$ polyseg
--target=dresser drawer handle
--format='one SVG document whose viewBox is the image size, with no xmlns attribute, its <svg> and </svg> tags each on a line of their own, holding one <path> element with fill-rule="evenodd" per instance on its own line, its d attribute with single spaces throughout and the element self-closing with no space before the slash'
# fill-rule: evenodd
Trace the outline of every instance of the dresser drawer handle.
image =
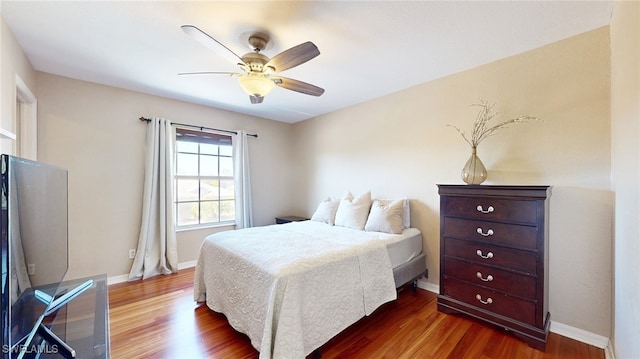
<svg viewBox="0 0 640 359">
<path fill-rule="evenodd" d="M 488 297 L 486 301 L 484 300 L 482 300 L 482 298 L 480 294 L 477 294 L 476 297 L 477 300 L 481 302 L 481 303 L 486 305 L 491 304 L 493 303 L 492 298 Z"/>
<path fill-rule="evenodd" d="M 476 209 L 477 209 L 478 212 L 484 213 L 486 214 L 494 212 L 494 208 L 493 206 L 489 206 L 485 211 L 481 205 L 478 205 Z"/>
<path fill-rule="evenodd" d="M 487 259 L 493 258 L 493 256 L 494 256 L 492 252 L 488 252 L 485 256 L 482 251 L 478 249 L 476 252 L 476 254 L 482 258 Z"/>
<path fill-rule="evenodd" d="M 476 231 L 479 234 L 485 237 L 491 236 L 495 233 L 494 232 L 492 229 L 488 229 L 488 230 L 485 234 L 482 229 L 483 228 L 478 227 Z"/>
<path fill-rule="evenodd" d="M 485 279 L 480 271 L 476 273 L 477 278 L 485 282 L 490 282 L 494 280 L 494 277 L 492 275 L 488 275 Z"/>
</svg>

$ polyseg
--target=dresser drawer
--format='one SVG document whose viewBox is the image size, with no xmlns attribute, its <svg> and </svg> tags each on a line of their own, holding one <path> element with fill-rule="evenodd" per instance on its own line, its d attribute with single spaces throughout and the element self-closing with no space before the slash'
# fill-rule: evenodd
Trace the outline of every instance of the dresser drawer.
<svg viewBox="0 0 640 359">
<path fill-rule="evenodd" d="M 536 274 L 536 253 L 532 252 L 480 243 L 469 241 L 450 239 L 444 240 L 444 255 L 464 259 L 486 265 L 496 266 L 529 274 Z"/>
<path fill-rule="evenodd" d="M 535 317 L 536 310 L 534 302 L 516 298 L 494 291 L 470 284 L 464 283 L 454 279 L 449 278 L 445 278 L 443 294 L 479 308 L 516 320 L 532 325 L 536 326 Z"/>
<path fill-rule="evenodd" d="M 452 196 L 447 198 L 441 211 L 448 216 L 461 217 L 469 218 L 532 224 L 537 224 L 537 202 L 530 200 L 522 200 L 500 199 L 488 197 L 458 197 Z"/>
<path fill-rule="evenodd" d="M 535 299 L 536 289 L 536 277 L 519 274 L 470 262 L 460 260 L 449 257 L 444 257 L 444 270 L 447 276 L 500 291 L 510 295 L 522 297 L 529 299 Z"/>
<path fill-rule="evenodd" d="M 518 248 L 536 250 L 537 227 L 513 224 L 509 224 L 457 218 L 444 217 L 444 236 L 462 239 L 471 239 L 491 244 L 498 244 Z"/>
</svg>

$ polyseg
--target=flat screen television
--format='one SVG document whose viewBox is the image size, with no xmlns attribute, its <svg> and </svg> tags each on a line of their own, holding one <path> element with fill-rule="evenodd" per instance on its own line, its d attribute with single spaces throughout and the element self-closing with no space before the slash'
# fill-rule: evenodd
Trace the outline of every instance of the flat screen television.
<svg viewBox="0 0 640 359">
<path fill-rule="evenodd" d="M 8 155 L 1 155 L 1 204 L 0 221 L 1 227 L 2 269 L 1 317 L 2 359 L 37 357 L 40 351 L 58 351 L 68 357 L 76 353 L 43 324 L 43 319 L 54 312 L 85 289 L 92 285 L 91 281 L 61 294 L 58 289 L 68 269 L 68 173 L 65 169 Z"/>
</svg>

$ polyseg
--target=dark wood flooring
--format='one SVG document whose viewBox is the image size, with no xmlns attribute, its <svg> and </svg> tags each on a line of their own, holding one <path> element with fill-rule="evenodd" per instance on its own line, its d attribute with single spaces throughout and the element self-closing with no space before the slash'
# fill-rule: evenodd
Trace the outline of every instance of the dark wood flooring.
<svg viewBox="0 0 640 359">
<path fill-rule="evenodd" d="M 401 290 L 396 301 L 383 305 L 370 316 L 362 319 L 321 347 L 322 359 L 339 358 L 476 358 L 491 359 L 523 358 L 604 359 L 604 350 L 550 332 L 546 352 L 540 352 L 530 347 L 502 329 L 480 323 L 466 317 L 439 313 L 436 308 L 436 294 L 419 289 L 415 293 L 407 287 Z M 109 287 L 111 345 L 111 357 L 115 359 L 154 358 L 180 359 L 215 358 L 258 358 L 258 353 L 251 345 L 247 337 L 231 328 L 225 317 L 193 302 L 193 269 L 186 269 L 177 274 L 158 277 L 143 281 L 116 284 Z"/>
</svg>

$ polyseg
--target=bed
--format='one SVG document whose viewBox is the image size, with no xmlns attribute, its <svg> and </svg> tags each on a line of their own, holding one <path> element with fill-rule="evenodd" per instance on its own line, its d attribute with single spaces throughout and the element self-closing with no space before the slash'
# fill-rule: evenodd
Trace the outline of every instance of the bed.
<svg viewBox="0 0 640 359">
<path fill-rule="evenodd" d="M 247 335 L 262 358 L 304 358 L 346 328 L 385 303 L 397 299 L 396 288 L 418 279 L 425 273 L 425 258 L 422 249 L 422 235 L 417 228 L 402 228 L 398 234 L 369 231 L 310 220 L 217 233 L 204 238 L 197 262 L 194 283 L 194 300 L 205 303 L 212 310 L 224 314 L 233 328 Z"/>
</svg>

